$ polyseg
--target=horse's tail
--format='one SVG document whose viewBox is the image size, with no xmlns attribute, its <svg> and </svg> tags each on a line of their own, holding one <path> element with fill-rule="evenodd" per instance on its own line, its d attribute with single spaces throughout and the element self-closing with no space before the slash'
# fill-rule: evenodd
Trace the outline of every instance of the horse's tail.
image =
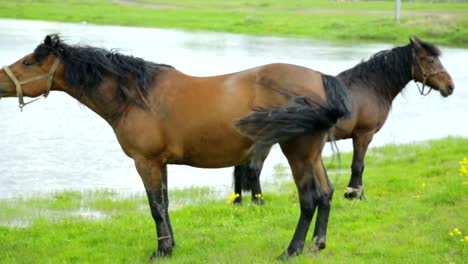
<svg viewBox="0 0 468 264">
<path fill-rule="evenodd" d="M 253 168 L 260 161 L 265 151 L 274 144 L 283 142 L 291 138 L 313 132 L 327 131 L 334 126 L 339 118 L 348 117 L 351 111 L 349 99 L 344 85 L 337 78 L 323 74 L 323 84 L 326 90 L 327 98 L 325 102 L 318 96 L 314 99 L 299 96 L 293 97 L 285 104 L 277 108 L 267 110 L 265 109 L 255 109 L 254 113 L 237 121 L 236 125 L 240 130 L 254 141 L 252 163 Z"/>
</svg>

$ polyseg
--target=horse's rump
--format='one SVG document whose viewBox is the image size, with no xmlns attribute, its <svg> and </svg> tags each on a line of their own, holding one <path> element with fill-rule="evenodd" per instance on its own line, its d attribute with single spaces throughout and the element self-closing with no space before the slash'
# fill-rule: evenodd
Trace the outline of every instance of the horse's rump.
<svg viewBox="0 0 468 264">
<path fill-rule="evenodd" d="M 339 118 L 350 116 L 351 108 L 351 104 L 343 84 L 337 78 L 323 74 L 323 86 L 327 95 L 326 100 L 323 100 L 318 94 L 312 97 L 300 96 L 294 96 L 286 103 L 279 107 L 271 109 L 267 109 L 259 107 L 254 109 L 254 113 L 248 116 L 241 118 L 235 125 L 254 142 L 252 165 L 254 166 L 263 156 L 264 152 L 274 144 L 283 142 L 293 137 L 309 133 L 325 131 L 334 126 Z"/>
</svg>

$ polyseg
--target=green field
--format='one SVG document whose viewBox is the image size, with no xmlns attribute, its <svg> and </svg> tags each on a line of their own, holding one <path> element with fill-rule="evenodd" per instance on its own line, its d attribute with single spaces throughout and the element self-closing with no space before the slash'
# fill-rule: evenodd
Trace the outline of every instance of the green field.
<svg viewBox="0 0 468 264">
<path fill-rule="evenodd" d="M 468 164 L 462 166 L 459 162 L 468 156 L 468 138 L 448 138 L 404 145 L 391 145 L 370 149 L 367 159 L 365 182 L 367 201 L 347 201 L 341 195 L 347 183 L 350 154 L 342 154 L 342 163 L 327 161 L 330 176 L 336 190 L 333 202 L 328 234 L 327 248 L 316 257 L 306 250 L 304 255 L 293 259 L 289 263 L 465 263 L 468 258 L 468 241 L 461 241 L 468 233 Z M 97 190 L 93 192 L 80 192 L 66 191 L 43 196 L 0 201 L 0 263 L 146 263 L 156 244 L 155 228 L 142 190 L 141 195 L 123 196 L 112 191 Z M 179 190 L 170 190 L 171 214 L 177 245 L 172 257 L 159 263 L 272 263 L 288 245 L 299 215 L 297 195 L 287 166 L 277 164 L 273 182 L 264 182 L 266 205 L 260 208 L 246 201 L 242 207 L 230 205 L 225 197 L 229 195 L 230 189 L 223 193 L 206 188 Z"/>
<path fill-rule="evenodd" d="M 395 22 L 393 17 L 394 1 L 306 0 L 297 0 L 293 1 L 281 0 L 244 1 L 234 0 L 227 1 L 215 0 L 146 0 L 142 1 L 128 0 L 115 1 L 105 0 L 40 0 L 0 0 L 0 17 L 8 18 L 79 22 L 85 21 L 89 23 L 200 30 L 254 34 L 259 35 L 295 36 L 345 42 L 384 42 L 397 44 L 406 43 L 409 36 L 415 35 L 446 46 L 461 47 L 468 47 L 468 3 L 461 1 L 402 1 L 402 18 L 400 22 Z"/>
<path fill-rule="evenodd" d="M 461 166 L 460 161 L 468 157 L 468 138 L 450 138 L 403 145 L 391 145 L 369 149 L 364 177 L 367 199 L 362 201 L 348 201 L 341 196 L 349 180 L 348 170 L 352 155 L 343 153 L 341 163 L 329 159 L 326 163 L 335 191 L 330 219 L 326 249 L 316 256 L 306 250 L 302 256 L 293 259 L 287 263 L 468 263 L 468 167 Z M 399 23 L 393 20 L 393 1 L 301 0 L 290 1 L 282 0 L 241 1 L 237 0 L 151 0 L 129 1 L 91 0 L 0 0 L 0 17 L 9 18 L 92 23 L 242 33 L 258 35 L 293 36 L 344 42 L 384 42 L 402 45 L 413 34 L 440 45 L 468 48 L 468 1 L 403 1 L 403 17 Z M 66 191 L 0 201 L 0 263 L 146 263 L 156 245 L 155 227 L 142 189 L 141 194 L 125 195 L 109 190 L 96 190 L 88 192 Z M 287 166 L 278 164 L 272 182 L 263 182 L 266 205 L 262 207 L 252 205 L 246 200 L 242 207 L 229 205 L 227 197 L 231 190 L 220 191 L 207 188 L 170 190 L 170 212 L 177 245 L 172 257 L 160 263 L 273 263 L 288 245 L 299 217 L 298 197 Z M 310 243 L 312 229 L 308 237 Z"/>
</svg>

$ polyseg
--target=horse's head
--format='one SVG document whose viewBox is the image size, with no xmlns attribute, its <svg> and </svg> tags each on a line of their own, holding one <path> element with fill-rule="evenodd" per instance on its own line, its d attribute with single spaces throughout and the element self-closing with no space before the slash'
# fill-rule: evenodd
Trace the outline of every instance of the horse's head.
<svg viewBox="0 0 468 264">
<path fill-rule="evenodd" d="M 4 66 L 0 71 L 0 97 L 13 97 L 17 96 L 21 107 L 25 105 L 23 96 L 34 97 L 42 95 L 47 96 L 51 88 L 53 87 L 59 76 L 63 75 L 63 67 L 59 67 L 62 65 L 59 54 L 61 49 L 59 36 L 55 35 L 47 35 L 43 43 L 38 46 L 33 53 L 27 55 L 16 62 L 8 66 Z"/>
<path fill-rule="evenodd" d="M 413 80 L 423 83 L 421 94 L 424 94 L 424 86 L 429 86 L 429 87 L 439 91 L 442 96 L 446 97 L 452 94 L 454 90 L 454 83 L 449 73 L 447 72 L 439 59 L 441 52 L 434 44 L 423 41 L 416 37 L 410 40 L 413 52 L 413 61 L 411 71 Z"/>
</svg>

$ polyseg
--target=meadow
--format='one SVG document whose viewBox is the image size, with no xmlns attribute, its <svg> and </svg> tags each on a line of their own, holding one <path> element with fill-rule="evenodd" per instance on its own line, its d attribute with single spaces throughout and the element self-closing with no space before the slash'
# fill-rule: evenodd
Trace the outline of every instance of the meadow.
<svg viewBox="0 0 468 264">
<path fill-rule="evenodd" d="M 465 263 L 468 258 L 468 162 L 461 162 L 468 157 L 468 138 L 447 137 L 443 139 L 400 145 L 390 145 L 370 149 L 366 159 L 366 169 L 364 174 L 366 201 L 348 201 L 341 196 L 349 180 L 350 153 L 341 154 L 341 163 L 328 157 L 326 163 L 335 190 L 327 238 L 327 248 L 316 257 L 306 248 L 303 255 L 293 259 L 289 263 Z M 0 17 L 71 22 L 227 32 L 259 35 L 304 37 L 341 42 L 381 42 L 399 44 L 406 43 L 409 36 L 416 35 L 440 45 L 468 48 L 468 3 L 460 1 L 403 1 L 403 15 L 400 23 L 393 20 L 393 1 L 297 0 L 226 1 L 206 0 L 151 0 L 129 1 L 89 0 L 0 0 Z M 0 200 L 0 263 L 146 263 L 156 246 L 155 228 L 143 190 L 138 194 L 122 194 L 108 189 L 85 192 L 65 190 L 45 195 L 34 195 Z M 231 190 L 200 188 L 169 190 L 171 215 L 177 245 L 171 259 L 164 259 L 159 263 L 273 263 L 287 246 L 292 236 L 299 214 L 297 194 L 287 164 L 277 164 L 272 182 L 263 182 L 266 205 L 259 207 L 246 200 L 243 206 L 233 206 L 229 200 Z"/>
<path fill-rule="evenodd" d="M 461 1 L 403 1 L 401 22 L 394 21 L 394 1 L 300 0 L 296 1 L 280 0 L 245 1 L 235 0 L 228 1 L 210 0 L 85 0 L 43 0 L 39 1 L 29 0 L 0 0 L 0 18 L 30 19 L 129 26 L 154 27 L 239 33 L 261 35 L 302 37 L 344 42 L 381 42 L 397 44 L 406 43 L 408 37 L 416 35 L 440 45 L 455 47 L 468 47 L 468 3 Z"/>
<path fill-rule="evenodd" d="M 449 137 L 441 139 L 401 145 L 390 145 L 369 149 L 364 177 L 367 199 L 360 201 L 350 201 L 343 198 L 342 193 L 349 179 L 348 170 L 351 158 L 350 153 L 342 153 L 340 162 L 327 156 L 326 162 L 331 180 L 335 187 L 335 192 L 328 231 L 327 248 L 316 257 L 306 248 L 303 255 L 295 258 L 288 263 L 466 263 L 468 256 L 468 138 Z M 46 195 L 22 197 L 0 201 L 0 263 L 146 263 L 156 244 L 155 229 L 144 194 L 123 194 L 108 190 L 98 190 L 90 192 L 64 191 Z M 177 244 L 172 257 L 158 263 L 273 263 L 287 246 L 292 235 L 299 213 L 297 194 L 288 167 L 284 164 L 277 164 L 272 182 L 263 182 L 266 206 L 256 206 L 245 200 L 243 206 L 233 206 L 229 201 L 230 190 L 216 190 L 208 188 L 196 188 L 180 190 L 169 190 L 171 217 Z M 311 232 L 308 237 L 310 244 Z"/>
</svg>

